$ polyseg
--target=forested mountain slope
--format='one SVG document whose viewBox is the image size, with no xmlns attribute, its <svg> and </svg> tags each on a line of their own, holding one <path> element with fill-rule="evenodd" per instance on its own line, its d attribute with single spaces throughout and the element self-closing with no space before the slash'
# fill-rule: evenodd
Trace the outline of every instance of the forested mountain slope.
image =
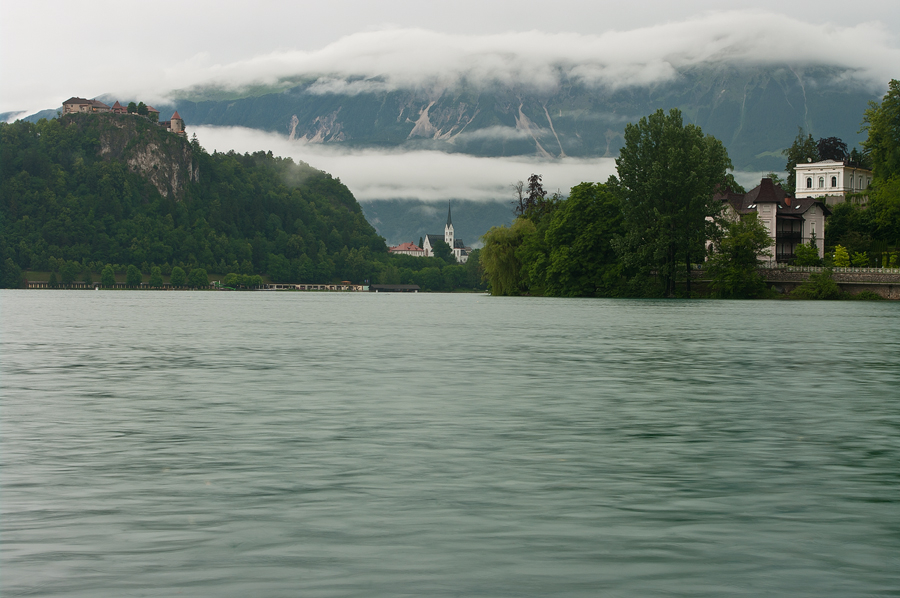
<svg viewBox="0 0 900 598">
<path fill-rule="evenodd" d="M 151 266 L 197 268 L 223 274 L 229 272 L 267 274 L 278 280 L 325 282 L 336 278 L 363 281 L 379 271 L 387 260 L 386 244 L 366 220 L 350 191 L 338 180 L 307 165 L 259 152 L 254 154 L 208 153 L 199 146 L 136 115 L 78 114 L 47 121 L 0 124 L 0 257 L 5 277 L 10 269 L 52 270 L 59 260 L 74 261 L 97 273 L 105 264 L 140 266 L 145 273 Z"/>
</svg>

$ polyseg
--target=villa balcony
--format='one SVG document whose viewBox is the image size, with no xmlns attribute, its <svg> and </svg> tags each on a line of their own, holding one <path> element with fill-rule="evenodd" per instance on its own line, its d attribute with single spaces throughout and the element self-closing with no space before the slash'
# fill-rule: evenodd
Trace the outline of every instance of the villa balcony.
<svg viewBox="0 0 900 598">
<path fill-rule="evenodd" d="M 776 240 L 802 240 L 802 231 L 776 231 Z"/>
</svg>

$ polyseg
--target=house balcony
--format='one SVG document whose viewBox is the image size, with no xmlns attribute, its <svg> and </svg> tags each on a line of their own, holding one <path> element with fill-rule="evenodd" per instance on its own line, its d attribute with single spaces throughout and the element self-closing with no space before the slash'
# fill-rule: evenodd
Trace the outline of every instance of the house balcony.
<svg viewBox="0 0 900 598">
<path fill-rule="evenodd" d="M 776 240 L 802 240 L 802 231 L 776 231 Z"/>
<path fill-rule="evenodd" d="M 795 254 L 793 252 L 789 253 L 776 253 L 775 258 L 776 256 L 776 262 L 781 263 L 786 263 L 791 261 L 795 258 Z"/>
</svg>

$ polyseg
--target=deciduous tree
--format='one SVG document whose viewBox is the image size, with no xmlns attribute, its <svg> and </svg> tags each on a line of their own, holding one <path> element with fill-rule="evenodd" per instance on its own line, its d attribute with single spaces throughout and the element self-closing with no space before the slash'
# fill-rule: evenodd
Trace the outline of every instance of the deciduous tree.
<svg viewBox="0 0 900 598">
<path fill-rule="evenodd" d="M 782 152 L 787 158 L 785 169 L 787 173 L 787 191 L 792 192 L 796 187 L 795 166 L 799 163 L 815 162 L 819 160 L 817 145 L 811 134 L 806 134 L 802 127 L 798 127 L 798 134 L 791 146 Z"/>
<path fill-rule="evenodd" d="M 722 143 L 693 124 L 684 125 L 680 110 L 673 109 L 667 114 L 662 110 L 640 120 L 638 124 L 627 124 L 625 131 L 625 144 L 617 161 L 625 234 L 616 245 L 628 265 L 647 271 L 654 270 L 662 277 L 666 296 L 674 296 L 677 270 L 680 263 L 689 272 L 693 261 L 701 259 L 705 252 L 705 242 L 712 234 L 712 222 L 719 214 L 722 206 L 713 200 L 713 193 L 725 178 L 731 162 Z"/>
<path fill-rule="evenodd" d="M 728 222 L 724 225 L 726 233 L 715 243 L 714 251 L 709 260 L 710 287 L 716 297 L 733 299 L 746 298 L 755 298 L 763 295 L 766 290 L 765 282 L 758 269 L 761 264 L 759 256 L 772 255 L 768 248 L 773 244 L 766 228 L 753 213 L 735 221 Z"/>
</svg>

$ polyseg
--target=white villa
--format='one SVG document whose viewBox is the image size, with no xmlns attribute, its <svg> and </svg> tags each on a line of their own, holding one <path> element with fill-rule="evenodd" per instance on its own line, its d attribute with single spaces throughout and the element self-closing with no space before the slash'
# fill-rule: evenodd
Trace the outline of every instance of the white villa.
<svg viewBox="0 0 900 598">
<path fill-rule="evenodd" d="M 798 163 L 795 168 L 796 184 L 795 195 L 796 199 L 811 198 L 818 198 L 823 200 L 826 205 L 833 205 L 846 201 L 848 195 L 862 193 L 868 188 L 872 180 L 872 171 L 861 168 L 850 166 L 843 162 L 832 160 L 819 161 L 821 162 Z M 856 199 L 857 203 L 866 204 L 867 197 Z"/>
</svg>

